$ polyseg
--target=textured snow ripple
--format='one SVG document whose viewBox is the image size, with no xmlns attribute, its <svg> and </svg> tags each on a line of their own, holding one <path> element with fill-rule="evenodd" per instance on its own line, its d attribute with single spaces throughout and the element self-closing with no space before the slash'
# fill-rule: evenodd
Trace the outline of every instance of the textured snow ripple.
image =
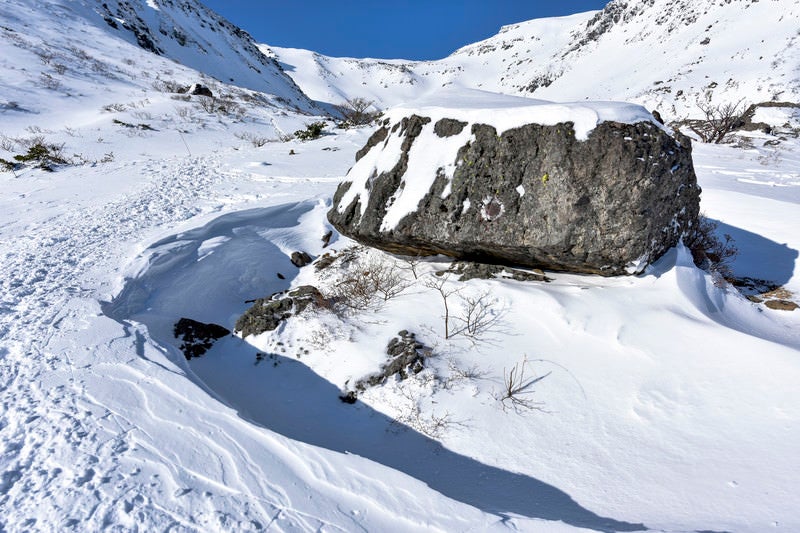
<svg viewBox="0 0 800 533">
<path fill-rule="evenodd" d="M 169 524 L 184 530 L 220 529 L 258 529 L 258 520 L 246 516 L 274 516 L 278 509 L 271 505 L 242 502 L 237 516 L 217 512 L 213 493 L 182 488 L 160 460 L 142 463 L 140 431 L 132 422 L 87 396 L 86 376 L 98 373 L 91 345 L 84 347 L 86 358 L 78 363 L 64 346 L 65 336 L 81 330 L 93 305 L 86 305 L 99 289 L 105 291 L 94 272 L 109 266 L 123 249 L 149 229 L 187 219 L 203 211 L 211 186 L 226 179 L 214 158 L 196 158 L 148 164 L 141 170 L 146 184 L 135 193 L 89 209 L 77 208 L 36 224 L 14 240 L 4 239 L 0 247 L 0 331 L 5 342 L 0 352 L 0 451 L 0 513 L 5 523 L 40 530 L 59 530 L 80 524 L 88 531 L 116 527 L 151 529 Z M 158 501 L 165 493 L 206 502 L 189 517 L 178 515 Z M 160 452 L 151 449 L 148 453 L 157 459 Z M 222 458 L 224 449 L 216 447 Z"/>
</svg>

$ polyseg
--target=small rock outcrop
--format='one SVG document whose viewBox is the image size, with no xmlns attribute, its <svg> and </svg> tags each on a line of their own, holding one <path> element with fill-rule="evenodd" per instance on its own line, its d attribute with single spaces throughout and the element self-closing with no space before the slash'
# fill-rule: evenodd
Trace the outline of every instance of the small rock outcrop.
<svg viewBox="0 0 800 533">
<path fill-rule="evenodd" d="M 452 264 L 449 270 L 440 272 L 442 274 L 450 272 L 458 276 L 458 280 L 463 282 L 473 279 L 512 279 L 518 281 L 531 281 L 548 282 L 553 280 L 548 277 L 539 269 L 534 269 L 529 271 L 525 271 L 511 268 L 500 265 L 495 265 L 483 263 L 463 262 L 457 261 Z"/>
<path fill-rule="evenodd" d="M 318 289 L 309 285 L 304 285 L 292 290 L 279 292 L 268 297 L 255 300 L 251 308 L 246 311 L 237 321 L 235 327 L 235 332 L 240 333 L 243 338 L 252 335 L 256 335 L 276 329 L 280 324 L 291 316 L 299 314 L 311 305 L 324 306 L 325 299 Z"/>
<path fill-rule="evenodd" d="M 402 380 L 413 374 L 417 374 L 425 368 L 425 359 L 431 356 L 432 350 L 417 340 L 415 333 L 402 330 L 388 343 L 386 352 L 389 358 L 378 373 L 368 376 L 357 381 L 354 386 L 356 391 L 363 391 L 368 387 L 374 386 L 383 383 L 389 378 L 396 375 Z"/>
<path fill-rule="evenodd" d="M 182 343 L 179 348 L 184 354 L 185 357 L 188 361 L 194 357 L 199 357 L 206 353 L 213 345 L 215 341 L 231 334 L 231 331 L 219 325 L 211 323 L 203 323 L 187 318 L 181 318 L 174 326 L 174 337 L 182 341 Z"/>
<path fill-rule="evenodd" d="M 213 97 L 213 92 L 206 86 L 198 83 L 194 83 L 189 87 L 188 92 L 191 95 L 205 96 L 209 97 Z"/>
<path fill-rule="evenodd" d="M 684 231 L 695 223 L 699 212 L 699 189 L 692 164 L 690 139 L 678 134 L 670 134 L 651 118 L 630 123 L 602 120 L 585 137 L 572 120 L 552 125 L 532 123 L 499 131 L 493 125 L 411 114 L 393 122 L 388 118 L 358 154 L 358 161 L 336 192 L 328 219 L 339 232 L 364 244 L 402 255 L 444 255 L 468 261 L 604 275 L 637 274 L 677 243 Z"/>
<path fill-rule="evenodd" d="M 290 259 L 293 265 L 299 268 L 307 265 L 311 263 L 313 259 L 309 254 L 303 251 L 296 251 L 291 254 Z"/>
</svg>

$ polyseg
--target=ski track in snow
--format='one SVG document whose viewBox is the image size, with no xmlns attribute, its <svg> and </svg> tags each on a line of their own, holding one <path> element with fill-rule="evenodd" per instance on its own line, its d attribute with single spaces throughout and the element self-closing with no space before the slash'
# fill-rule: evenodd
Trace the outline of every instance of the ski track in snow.
<svg viewBox="0 0 800 533">
<path fill-rule="evenodd" d="M 0 452 L 0 514 L 7 525 L 45 530 L 80 529 L 132 528 L 189 529 L 209 527 L 259 528 L 259 522 L 246 519 L 250 515 L 275 517 L 288 512 L 255 498 L 238 498 L 240 517 L 233 518 L 217 511 L 214 498 L 235 490 L 206 480 L 216 490 L 200 492 L 184 486 L 171 461 L 156 446 L 156 441 L 122 413 L 111 411 L 87 389 L 83 376 L 93 375 L 115 381 L 114 388 L 137 396 L 129 410 L 142 409 L 148 419 L 158 417 L 137 383 L 147 379 L 145 366 L 109 369 L 100 347 L 85 346 L 86 357 L 77 362 L 59 344 L 83 324 L 88 313 L 98 314 L 95 300 L 102 287 L 92 272 L 116 268 L 110 261 L 149 230 L 186 220 L 205 210 L 211 187 L 227 179 L 214 156 L 166 162 L 152 161 L 142 168 L 147 183 L 139 191 L 89 209 L 78 208 L 38 223 L 13 240 L 4 239 L 0 261 L 0 335 L 4 340 L 0 352 Z M 225 446 L 203 435 L 195 435 L 216 450 L 227 487 L 236 486 L 236 444 L 226 439 Z M 164 499 L 194 498 L 205 505 L 185 506 L 195 512 L 187 518 L 159 503 Z M 304 528 L 316 529 L 324 522 L 294 513 L 294 522 Z M 142 344 L 141 333 L 135 332 L 137 344 Z M 142 455 L 153 458 L 143 464 Z"/>
</svg>

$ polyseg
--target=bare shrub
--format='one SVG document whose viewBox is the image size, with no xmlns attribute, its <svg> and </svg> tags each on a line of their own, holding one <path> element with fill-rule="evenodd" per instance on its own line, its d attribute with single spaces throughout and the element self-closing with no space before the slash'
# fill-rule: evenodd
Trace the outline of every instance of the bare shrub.
<svg viewBox="0 0 800 533">
<path fill-rule="evenodd" d="M 233 101 L 228 99 L 216 98 L 213 112 L 218 114 L 232 117 L 237 120 L 242 120 L 247 113 L 247 110 Z M 208 99 L 210 97 L 204 97 Z"/>
<path fill-rule="evenodd" d="M 125 104 L 117 103 L 113 103 L 111 104 L 107 104 L 101 107 L 102 111 L 107 112 L 121 112 L 125 111 L 127 107 Z"/>
<path fill-rule="evenodd" d="M 406 266 L 404 268 L 408 270 L 411 273 L 415 280 L 419 279 L 420 272 L 419 271 L 420 264 L 422 263 L 422 258 L 419 256 L 409 256 L 402 259 Z"/>
<path fill-rule="evenodd" d="M 154 119 L 152 113 L 145 111 L 136 111 L 132 113 L 132 116 L 138 119 L 143 120 L 150 120 Z"/>
<path fill-rule="evenodd" d="M 194 111 L 192 108 L 183 106 L 185 107 L 175 107 L 175 111 L 177 116 L 182 119 L 190 121 L 194 119 Z"/>
<path fill-rule="evenodd" d="M 105 63 L 99 60 L 93 59 L 90 63 L 90 67 L 92 71 L 99 74 L 108 75 L 110 74 L 109 66 Z"/>
<path fill-rule="evenodd" d="M 473 343 L 483 341 L 488 333 L 496 329 L 505 313 L 501 302 L 497 299 L 492 297 L 488 290 L 476 296 L 459 296 L 462 312 L 454 317 L 454 323 L 458 325 L 450 332 L 449 336 L 462 335 L 469 338 Z"/>
<path fill-rule="evenodd" d="M 0 149 L 7 152 L 13 152 L 17 144 L 17 140 L 13 138 L 4 135 L 0 135 Z"/>
<path fill-rule="evenodd" d="M 67 66 L 61 63 L 57 63 L 53 64 L 53 70 L 54 70 L 56 74 L 60 75 L 64 75 L 65 74 L 67 70 Z"/>
<path fill-rule="evenodd" d="M 32 147 L 36 145 L 44 145 L 46 142 L 44 135 L 39 134 L 29 137 L 20 137 L 15 139 L 16 144 L 20 146 L 24 150 L 28 150 Z"/>
<path fill-rule="evenodd" d="M 354 97 L 347 100 L 337 106 L 337 110 L 346 122 L 355 126 L 368 124 L 374 121 L 380 114 L 379 110 L 374 106 L 375 102 L 361 97 Z M 369 111 L 370 108 L 374 108 L 376 111 Z"/>
<path fill-rule="evenodd" d="M 44 72 L 40 74 L 39 80 L 39 84 L 44 88 L 51 90 L 58 90 L 61 86 L 61 82 L 48 73 Z"/>
<path fill-rule="evenodd" d="M 365 263 L 355 261 L 342 277 L 335 280 L 333 288 L 329 296 L 333 302 L 335 307 L 346 310 L 363 310 L 380 308 L 384 303 L 398 296 L 412 284 L 404 278 L 401 271 L 394 262 L 386 258 L 372 258 Z"/>
<path fill-rule="evenodd" d="M 707 102 L 697 102 L 697 106 L 705 118 L 687 121 L 689 128 L 698 135 L 703 142 L 720 144 L 724 142 L 730 133 L 744 125 L 744 113 L 747 107 L 741 99 L 738 103 L 714 104 Z"/>
<path fill-rule="evenodd" d="M 397 422 L 409 427 L 432 438 L 437 438 L 441 437 L 444 431 L 454 426 L 464 426 L 463 422 L 456 421 L 451 413 L 447 410 L 444 414 L 438 415 L 432 411 L 427 417 L 422 412 L 420 405 L 420 401 L 419 394 L 405 387 L 398 387 L 398 391 L 403 399 L 402 405 L 398 410 L 398 414 L 395 419 Z"/>
<path fill-rule="evenodd" d="M 55 59 L 55 55 L 51 52 L 47 51 L 40 51 L 35 52 L 41 61 L 43 65 L 49 65 Z"/>
<path fill-rule="evenodd" d="M 186 86 L 174 80 L 165 79 L 157 78 L 152 84 L 153 89 L 160 92 L 175 93 L 182 93 L 188 90 Z"/>
<path fill-rule="evenodd" d="M 216 113 L 219 108 L 216 101 L 215 97 L 201 96 L 197 96 L 196 101 L 199 108 L 208 113 Z"/>
<path fill-rule="evenodd" d="M 426 279 L 423 283 L 424 286 L 437 292 L 441 297 L 444 309 L 444 326 L 445 340 L 452 337 L 451 324 L 450 303 L 449 298 L 460 291 L 461 287 L 454 287 L 449 285 L 450 272 L 446 272 L 439 275 L 434 275 Z"/>
<path fill-rule="evenodd" d="M 238 139 L 249 142 L 255 147 L 262 147 L 270 141 L 265 137 L 259 136 L 251 132 L 238 132 L 233 134 Z"/>
<path fill-rule="evenodd" d="M 738 254 L 738 249 L 732 236 L 728 234 L 718 235 L 718 222 L 701 214 L 698 218 L 697 224 L 683 236 L 683 242 L 691 251 L 694 263 L 700 268 L 717 275 L 724 280 L 729 280 L 733 278 L 732 264 Z"/>
<path fill-rule="evenodd" d="M 482 369 L 477 365 L 473 365 L 466 367 L 461 367 L 458 363 L 455 358 L 451 357 L 447 359 L 447 363 L 449 374 L 445 380 L 442 382 L 444 389 L 450 389 L 457 383 L 486 378 L 488 372 Z"/>
<path fill-rule="evenodd" d="M 74 56 L 78 59 L 83 61 L 87 61 L 91 59 L 91 55 L 90 55 L 84 50 L 73 45 L 67 48 L 72 54 Z"/>
<path fill-rule="evenodd" d="M 541 376 L 529 376 L 526 368 L 528 361 L 526 356 L 522 361 L 517 363 L 509 370 L 504 369 L 503 378 L 503 386 L 500 392 L 496 396 L 497 400 L 501 402 L 504 412 L 509 406 L 518 412 L 533 410 L 543 410 L 541 402 L 534 401 L 530 396 L 533 392 L 532 387 L 537 383 L 549 376 L 553 372 L 549 372 Z"/>
</svg>

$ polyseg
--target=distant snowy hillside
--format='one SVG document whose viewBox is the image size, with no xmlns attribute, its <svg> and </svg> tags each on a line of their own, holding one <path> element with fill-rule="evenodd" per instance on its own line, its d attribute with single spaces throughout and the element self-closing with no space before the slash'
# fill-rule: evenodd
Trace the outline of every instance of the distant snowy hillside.
<svg viewBox="0 0 800 533">
<path fill-rule="evenodd" d="M 14 101 L 22 101 L 31 83 L 60 89 L 74 97 L 91 88 L 79 88 L 73 78 L 86 78 L 89 73 L 101 74 L 138 85 L 152 77 L 167 79 L 181 77 L 180 82 L 200 81 L 195 74 L 193 79 L 173 73 L 188 67 L 225 83 L 269 94 L 282 106 L 310 113 L 321 112 L 274 61 L 261 53 L 248 34 L 193 0 L 138 0 L 122 1 L 78 0 L 46 0 L 36 3 L 24 0 L 6 0 L 0 6 L 0 73 L 0 88 L 15 84 L 20 91 Z M 20 57 L 8 47 L 26 49 L 39 57 L 25 64 L 45 66 L 40 77 L 33 80 L 24 79 L 31 74 L 10 60 Z M 172 61 L 157 61 L 154 54 Z"/>
<path fill-rule="evenodd" d="M 560 101 L 592 99 L 632 101 L 659 110 L 669 119 L 685 118 L 697 113 L 696 103 L 699 99 L 724 102 L 796 101 L 800 95 L 800 53 L 798 27 L 800 4 L 794 0 L 648 0 L 640 2 L 612 1 L 601 11 L 558 18 L 540 19 L 503 27 L 496 36 L 460 49 L 442 60 L 422 62 L 332 58 L 297 50 L 271 48 L 281 64 L 306 92 L 315 99 L 329 102 L 347 96 L 369 97 L 385 107 L 408 101 L 414 95 L 450 84 Z"/>
<path fill-rule="evenodd" d="M 570 43 L 571 35 L 591 18 L 594 12 L 556 18 L 539 19 L 504 27 L 497 36 L 462 48 L 449 57 L 436 61 L 419 61 L 341 58 L 330 57 L 306 50 L 275 47 L 261 45 L 263 51 L 275 57 L 287 72 L 309 96 L 315 100 L 334 104 L 355 96 L 372 99 L 381 107 L 410 102 L 422 95 L 452 86 L 460 86 L 496 92 L 516 92 L 507 81 L 508 71 L 520 62 L 522 56 L 528 61 L 544 62 Z"/>
</svg>

